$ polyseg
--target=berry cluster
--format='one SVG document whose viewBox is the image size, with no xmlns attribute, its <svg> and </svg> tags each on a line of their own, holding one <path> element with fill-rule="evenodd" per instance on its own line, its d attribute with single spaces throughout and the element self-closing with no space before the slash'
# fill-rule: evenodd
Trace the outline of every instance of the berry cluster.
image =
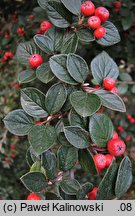
<svg viewBox="0 0 135 216">
<path fill-rule="evenodd" d="M 25 34 L 24 28 L 20 27 L 17 29 L 17 32 L 18 36 L 23 37 Z"/>
<path fill-rule="evenodd" d="M 100 39 L 106 34 L 106 30 L 101 24 L 107 20 L 108 20 L 109 16 L 110 15 L 108 10 L 104 7 L 101 7 L 95 8 L 95 6 L 91 1 L 87 1 L 82 4 L 80 9 L 82 14 L 87 17 L 91 16 L 90 17 L 88 20 L 88 26 L 92 29 L 94 29 L 94 34 L 95 38 Z"/>
<path fill-rule="evenodd" d="M 5 52 L 3 57 L 1 61 L 3 64 L 12 59 L 14 55 L 12 52 Z"/>
<path fill-rule="evenodd" d="M 122 6 L 121 2 L 117 1 L 115 1 L 114 4 L 114 12 L 119 12 L 119 11 Z"/>
</svg>

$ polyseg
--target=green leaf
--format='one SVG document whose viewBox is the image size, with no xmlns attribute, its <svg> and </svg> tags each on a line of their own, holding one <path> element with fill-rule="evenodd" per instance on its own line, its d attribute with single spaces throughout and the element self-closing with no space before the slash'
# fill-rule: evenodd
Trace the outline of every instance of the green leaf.
<svg viewBox="0 0 135 216">
<path fill-rule="evenodd" d="M 61 189 L 67 194 L 72 195 L 76 195 L 79 189 L 80 189 L 80 185 L 78 181 L 74 179 L 70 179 L 66 180 L 63 180 L 60 184 Z"/>
<path fill-rule="evenodd" d="M 79 149 L 84 149 L 89 147 L 90 145 L 90 138 L 88 132 L 83 129 L 79 127 L 67 126 L 69 127 L 65 127 L 64 130 L 65 135 L 68 141 L 75 147 Z"/>
<path fill-rule="evenodd" d="M 40 172 L 41 170 L 41 161 L 36 161 L 32 166 L 31 165 L 30 172 Z"/>
<path fill-rule="evenodd" d="M 98 96 L 94 94 L 90 94 L 82 91 L 75 91 L 77 92 L 73 92 L 70 96 L 70 100 L 71 104 L 77 113 L 83 117 L 87 117 L 92 115 L 99 110 L 101 106 L 101 102 L 99 97 L 96 97 Z"/>
<path fill-rule="evenodd" d="M 75 53 L 77 49 L 78 45 L 78 38 L 76 34 L 77 33 L 69 33 L 69 34 L 64 36 L 62 45 L 61 50 L 61 52 L 62 54 Z"/>
<path fill-rule="evenodd" d="M 57 168 L 57 163 L 55 154 L 48 150 L 49 151 L 44 152 L 42 155 L 42 165 L 45 170 L 46 174 L 46 177 L 49 179 L 54 179 L 56 174 Z"/>
<path fill-rule="evenodd" d="M 119 86 L 118 84 L 118 89 L 119 95 L 123 95 L 127 93 L 129 85 L 128 87 L 128 84 L 120 84 Z"/>
<path fill-rule="evenodd" d="M 49 0 L 37 0 L 40 7 L 44 9 L 46 9 L 47 5 Z"/>
<path fill-rule="evenodd" d="M 51 70 L 49 63 L 50 62 L 45 62 L 47 63 L 44 63 L 36 69 L 36 75 L 38 79 L 42 82 L 46 84 L 51 81 L 54 77 L 54 75 Z"/>
<path fill-rule="evenodd" d="M 103 23 L 102 26 L 106 29 L 106 33 L 101 39 L 97 40 L 97 43 L 104 46 L 109 46 L 119 43 L 121 39 L 120 38 L 119 32 L 118 31 L 114 24 L 109 21 L 107 21 Z"/>
<path fill-rule="evenodd" d="M 110 118 L 104 114 L 94 114 L 90 119 L 89 126 L 89 130 L 91 137 L 92 141 L 98 146 L 105 147 L 107 146 L 107 142 L 112 138 L 114 130 L 112 122 Z"/>
<path fill-rule="evenodd" d="M 69 54 L 67 58 L 67 68 L 69 73 L 73 78 L 75 80 L 79 83 L 83 83 L 86 79 L 89 73 L 89 69 L 87 64 L 83 58 L 77 55 L 73 54 Z"/>
<path fill-rule="evenodd" d="M 42 173 L 38 172 L 30 172 L 26 174 L 21 177 L 21 180 L 25 187 L 30 191 L 36 193 L 40 192 L 47 186 L 47 182 L 44 175 Z"/>
<path fill-rule="evenodd" d="M 54 193 L 50 192 L 46 192 L 45 196 L 46 198 L 46 200 L 63 200 L 61 199 L 63 198 L 58 195 Z"/>
<path fill-rule="evenodd" d="M 72 147 L 64 146 L 62 146 L 58 149 L 57 154 L 59 168 L 60 170 L 65 171 L 71 170 L 75 165 L 78 158 L 78 153 L 76 148 Z"/>
<path fill-rule="evenodd" d="M 58 79 L 66 83 L 74 85 L 79 84 L 74 80 L 73 79 L 68 72 L 67 67 L 67 55 L 63 54 L 58 54 L 60 55 L 56 55 L 50 58 L 50 66 L 53 73 Z"/>
<path fill-rule="evenodd" d="M 125 72 L 123 72 L 119 74 L 120 79 L 123 81 L 130 81 L 128 82 L 132 81 L 132 79 L 131 75 Z"/>
<path fill-rule="evenodd" d="M 124 103 L 122 99 L 116 94 L 114 94 L 110 92 L 103 90 L 99 90 L 94 93 L 97 94 L 101 100 L 103 105 L 104 106 L 112 110 L 118 111 L 121 112 L 126 112 L 126 108 Z"/>
<path fill-rule="evenodd" d="M 68 10 L 75 15 L 79 16 L 80 14 L 81 0 L 61 0 L 61 1 Z"/>
<path fill-rule="evenodd" d="M 44 52 L 50 55 L 54 54 L 54 48 L 52 40 L 48 37 L 44 35 L 38 35 L 38 34 L 34 36 L 34 40 L 38 47 Z"/>
<path fill-rule="evenodd" d="M 130 14 L 128 17 L 128 20 L 126 16 L 126 18 L 124 17 L 122 17 L 122 24 L 124 31 L 126 31 L 130 28 L 132 27 L 133 22 L 133 18 Z"/>
<path fill-rule="evenodd" d="M 132 183 L 133 176 L 132 175 L 132 165 L 130 160 L 128 156 L 125 156 L 122 161 L 119 168 L 117 177 L 115 189 L 115 193 L 117 197 L 118 198 L 122 197 L 127 191 L 130 187 Z"/>
<path fill-rule="evenodd" d="M 77 112 L 73 109 L 72 109 L 69 114 L 69 121 L 71 126 L 77 126 L 85 129 L 87 124 L 87 119 L 82 117 L 76 113 Z"/>
<path fill-rule="evenodd" d="M 95 39 L 92 32 L 89 28 L 79 28 L 77 31 L 77 35 L 80 41 L 84 42 L 89 43 L 95 40 Z"/>
<path fill-rule="evenodd" d="M 45 96 L 42 92 L 37 89 L 29 87 L 29 88 L 22 89 L 21 92 L 21 104 L 26 113 L 28 113 L 30 116 L 39 118 L 43 118 L 48 116 L 48 113 L 46 112 L 45 103 Z"/>
<path fill-rule="evenodd" d="M 131 89 L 131 91 L 134 95 L 135 93 L 135 85 L 133 85 Z"/>
<path fill-rule="evenodd" d="M 99 185 L 97 195 L 97 200 L 111 200 L 115 195 L 115 185 L 117 174 L 117 165 L 115 161 L 115 159 L 107 170 L 106 174 L 105 175 Z"/>
<path fill-rule="evenodd" d="M 69 27 L 72 19 L 72 15 L 71 14 L 64 6 L 61 2 L 55 1 L 49 1 L 47 7 L 47 11 L 48 17 L 53 24 L 57 27 L 61 28 L 65 28 Z"/>
<path fill-rule="evenodd" d="M 32 118 L 28 115 L 21 109 L 17 109 L 19 110 L 15 110 L 8 113 L 6 117 L 5 117 L 3 121 L 4 121 L 5 126 L 11 133 L 15 135 L 22 136 L 27 135 L 30 129 L 34 126 L 34 122 Z"/>
<path fill-rule="evenodd" d="M 59 193 L 63 200 L 76 200 L 76 195 L 71 195 L 67 194 L 62 190 L 60 186 L 59 187 Z"/>
<path fill-rule="evenodd" d="M 77 194 L 77 199 L 80 200 L 84 200 L 86 197 L 87 193 L 93 189 L 93 184 L 92 184 L 88 182 L 83 185 L 81 187 L 78 191 Z"/>
<path fill-rule="evenodd" d="M 20 43 L 17 48 L 17 50 L 16 55 L 19 62 L 26 65 L 29 65 L 29 59 L 30 55 L 34 54 L 37 53 L 35 54 L 40 54 L 40 52 L 38 48 L 34 42 L 32 41 L 30 42 Z"/>
<path fill-rule="evenodd" d="M 48 29 L 49 30 L 45 32 L 45 36 L 46 36 L 52 40 L 53 42 L 54 50 L 56 51 L 60 51 L 61 50 L 61 46 L 63 41 L 64 31 L 65 30 L 57 28 L 53 26 L 52 27 Z"/>
<path fill-rule="evenodd" d="M 51 126 L 40 125 L 36 126 L 38 125 L 34 126 L 33 127 L 29 133 L 28 138 L 29 141 L 31 145 L 37 154 L 39 154 L 39 155 L 46 151 L 52 147 L 57 143 L 57 136 L 55 128 Z"/>
<path fill-rule="evenodd" d="M 53 85 L 48 91 L 46 95 L 46 100 L 45 102 L 46 108 L 49 114 L 53 114 L 59 112 L 62 107 L 64 104 L 66 100 L 67 96 L 66 88 L 65 88 L 64 84 L 60 83 L 56 83 L 58 84 Z"/>
<path fill-rule="evenodd" d="M 91 65 L 92 74 L 94 78 L 98 83 L 102 83 L 104 79 L 104 78 L 108 77 L 113 79 L 116 80 L 119 74 L 119 70 L 117 65 L 111 57 L 104 51 L 98 55 L 92 60 Z"/>
<path fill-rule="evenodd" d="M 19 72 L 18 79 L 19 83 L 28 83 L 34 80 L 36 77 L 35 71 L 31 70 L 26 70 L 22 71 L 20 74 Z"/>
<path fill-rule="evenodd" d="M 28 148 L 26 154 L 26 161 L 30 168 L 32 166 L 33 162 L 33 160 L 31 156 L 30 148 Z"/>
<path fill-rule="evenodd" d="M 65 136 L 64 132 L 60 132 L 58 138 L 59 141 L 61 145 L 67 146 L 68 147 L 72 147 L 72 146 L 68 141 Z M 64 129 L 64 126 L 63 127 Z"/>
<path fill-rule="evenodd" d="M 90 173 L 94 175 L 97 175 L 97 171 L 94 160 L 92 155 L 88 149 L 83 149 L 85 150 L 79 150 L 78 154 L 79 162 L 81 166 L 84 171 Z"/>
</svg>

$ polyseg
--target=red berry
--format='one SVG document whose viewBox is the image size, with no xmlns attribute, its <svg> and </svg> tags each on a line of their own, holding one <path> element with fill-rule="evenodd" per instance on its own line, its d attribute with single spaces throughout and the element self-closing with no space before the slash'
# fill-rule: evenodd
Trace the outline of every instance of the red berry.
<svg viewBox="0 0 135 216">
<path fill-rule="evenodd" d="M 115 8 L 112 10 L 116 13 L 119 12 L 120 8 Z"/>
<path fill-rule="evenodd" d="M 97 187 L 94 187 L 92 191 L 91 191 L 87 194 L 88 196 L 88 200 L 96 200 L 96 197 L 98 189 Z"/>
<path fill-rule="evenodd" d="M 87 1 L 83 3 L 80 8 L 81 13 L 85 16 L 89 16 L 93 15 L 95 11 L 95 7 L 93 3 L 91 1 Z"/>
<path fill-rule="evenodd" d="M 131 115 L 127 114 L 127 119 L 130 120 L 133 118 Z"/>
<path fill-rule="evenodd" d="M 116 81 L 113 79 L 108 77 L 104 79 L 103 84 L 105 88 L 106 89 L 110 91 L 115 87 Z"/>
<path fill-rule="evenodd" d="M 37 54 L 32 54 L 29 59 L 29 63 L 32 68 L 36 68 L 42 64 L 43 63 L 43 59 L 41 55 Z"/>
<path fill-rule="evenodd" d="M 112 139 L 118 139 L 119 137 L 118 138 L 118 133 L 115 131 L 114 131 Z"/>
<path fill-rule="evenodd" d="M 97 169 L 101 170 L 101 169 L 105 168 L 106 163 L 106 159 L 104 155 L 102 154 L 98 154 L 94 155 L 94 161 L 97 168 Z"/>
<path fill-rule="evenodd" d="M 109 154 L 107 154 L 106 156 L 105 154 L 106 160 L 106 164 L 105 168 L 108 168 L 112 162 L 114 158 L 115 157 Z"/>
<path fill-rule="evenodd" d="M 101 26 L 94 31 L 94 35 L 97 39 L 101 39 L 106 33 L 106 29 L 103 27 Z"/>
<path fill-rule="evenodd" d="M 88 24 L 90 28 L 95 29 L 99 28 L 101 24 L 101 21 L 99 17 L 95 16 L 91 16 L 88 20 Z"/>
<path fill-rule="evenodd" d="M 125 151 L 126 150 L 126 146 L 124 142 L 122 141 L 124 140 L 116 139 L 111 139 L 108 143 L 108 150 L 110 154 L 114 156 L 118 156 L 122 155 Z"/>
<path fill-rule="evenodd" d="M 32 193 L 28 195 L 27 200 L 41 200 L 41 197 L 38 195 L 34 193 Z"/>
<path fill-rule="evenodd" d="M 22 37 L 22 35 L 23 37 L 25 33 L 23 28 L 19 27 L 17 30 L 18 35 Z"/>
<path fill-rule="evenodd" d="M 45 33 L 52 25 L 49 21 L 43 21 L 40 25 L 40 30 L 43 32 L 41 33 Z"/>
<path fill-rule="evenodd" d="M 118 89 L 119 88 L 115 87 L 111 89 L 113 90 L 109 91 L 116 94 L 118 94 Z"/>
<path fill-rule="evenodd" d="M 37 121 L 36 123 L 35 121 L 35 125 L 41 125 L 43 123 L 39 121 Z"/>
<path fill-rule="evenodd" d="M 131 141 L 131 137 L 129 136 L 128 135 L 125 139 L 127 142 Z"/>
<path fill-rule="evenodd" d="M 98 16 L 100 18 L 101 22 L 106 22 L 104 21 L 108 20 L 110 14 L 108 10 L 104 7 L 98 7 L 95 11 L 95 16 Z"/>
<path fill-rule="evenodd" d="M 121 2 L 117 1 L 114 2 L 114 7 L 120 9 L 122 5 Z"/>
<path fill-rule="evenodd" d="M 135 123 L 135 119 L 133 117 L 128 121 L 131 123 Z"/>
<path fill-rule="evenodd" d="M 11 144 L 10 148 L 13 149 L 15 148 L 15 145 L 13 144 Z"/>
</svg>

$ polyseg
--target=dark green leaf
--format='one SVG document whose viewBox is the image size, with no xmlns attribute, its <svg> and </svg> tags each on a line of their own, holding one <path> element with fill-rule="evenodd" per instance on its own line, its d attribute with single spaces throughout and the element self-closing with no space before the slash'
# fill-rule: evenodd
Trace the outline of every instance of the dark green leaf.
<svg viewBox="0 0 135 216">
<path fill-rule="evenodd" d="M 66 83 L 74 85 L 79 84 L 74 80 L 73 79 L 68 72 L 67 67 L 67 55 L 63 54 L 59 54 L 61 55 L 56 55 L 50 58 L 50 66 L 52 71 L 57 78 L 62 81 Z"/>
<path fill-rule="evenodd" d="M 87 64 L 83 58 L 77 55 L 73 54 L 69 54 L 67 58 L 67 67 L 68 71 L 73 78 L 75 80 L 79 83 L 83 83 L 86 79 L 89 73 L 89 69 L 87 65 Z"/>
<path fill-rule="evenodd" d="M 58 195 L 54 193 L 50 192 L 46 192 L 45 197 L 46 195 L 46 200 L 63 200 L 61 199 L 63 198 Z"/>
<path fill-rule="evenodd" d="M 28 148 L 26 154 L 26 159 L 27 163 L 29 166 L 30 168 L 32 166 L 33 162 L 33 160 L 31 156 L 30 148 Z"/>
<path fill-rule="evenodd" d="M 118 84 L 118 89 L 119 95 L 123 95 L 127 93 L 128 89 L 128 84 L 120 84 L 119 86 Z"/>
<path fill-rule="evenodd" d="M 46 152 L 42 154 L 42 165 L 45 170 L 46 174 L 46 177 L 49 179 L 54 179 L 56 174 L 57 168 L 57 163 L 56 159 L 55 154 L 48 150 L 47 152 L 46 150 Z"/>
<path fill-rule="evenodd" d="M 37 0 L 39 5 L 40 5 L 41 8 L 46 9 L 47 5 L 49 0 Z"/>
<path fill-rule="evenodd" d="M 49 1 L 47 7 L 47 11 L 48 17 L 50 20 L 56 27 L 65 28 L 69 27 L 72 19 L 72 15 L 71 14 L 64 6 L 61 2 L 55 1 Z"/>
<path fill-rule="evenodd" d="M 73 109 L 72 109 L 69 114 L 69 121 L 71 126 L 77 126 L 85 129 L 87 123 L 87 119 L 82 117 L 76 113 L 77 112 Z"/>
<path fill-rule="evenodd" d="M 73 107 L 78 114 L 84 117 L 87 117 L 92 115 L 99 110 L 101 106 L 101 102 L 99 97 L 96 96 L 98 95 L 93 94 L 89 94 L 85 92 L 81 91 L 75 91 L 77 92 L 73 92 L 70 96 L 70 100 Z"/>
<path fill-rule="evenodd" d="M 131 75 L 130 75 L 127 73 L 125 72 L 123 72 L 119 74 L 120 79 L 123 81 L 130 81 L 128 82 L 132 81 L 132 79 Z"/>
<path fill-rule="evenodd" d="M 36 193 L 40 192 L 46 187 L 47 183 L 47 182 L 44 175 L 42 173 L 38 172 L 30 172 L 26 174 L 21 177 L 21 180 L 25 187 L 30 191 Z"/>
<path fill-rule="evenodd" d="M 131 89 L 131 91 L 134 95 L 135 93 L 135 85 L 133 85 Z"/>
<path fill-rule="evenodd" d="M 77 33 L 69 33 L 69 34 L 64 36 L 63 40 L 62 49 L 61 47 L 61 52 L 62 54 L 75 53 L 77 49 L 78 45 L 78 38 L 76 34 Z"/>
<path fill-rule="evenodd" d="M 59 169 L 63 171 L 67 171 L 73 168 L 75 165 L 78 158 L 78 153 L 76 148 L 72 147 L 64 146 L 62 146 L 58 149 L 57 154 L 58 161 L 59 167 Z"/>
<path fill-rule="evenodd" d="M 40 66 L 37 68 L 36 73 L 37 78 L 42 82 L 46 84 L 51 81 L 54 77 L 54 75 L 51 71 L 50 66 L 48 62 L 44 63 Z"/>
<path fill-rule="evenodd" d="M 17 53 L 16 51 L 17 58 L 19 62 L 26 65 L 27 64 L 29 64 L 29 59 L 30 55 L 37 53 L 35 54 L 37 54 L 41 53 L 40 52 L 38 48 L 33 41 L 31 42 L 20 43 L 17 48 Z"/>
<path fill-rule="evenodd" d="M 57 27 L 51 26 L 53 27 L 49 28 L 49 30 L 45 32 L 45 36 L 46 36 L 52 40 L 53 42 L 54 50 L 56 51 L 60 51 L 61 50 L 61 46 L 63 41 L 64 32 L 63 29 L 55 28 Z"/>
<path fill-rule="evenodd" d="M 122 161 L 119 168 L 117 177 L 115 189 L 115 193 L 117 197 L 118 198 L 122 197 L 127 191 L 130 187 L 132 183 L 133 176 L 132 175 L 132 165 L 130 160 L 128 156 L 125 156 Z"/>
<path fill-rule="evenodd" d="M 78 191 L 77 194 L 77 199 L 80 200 L 84 200 L 86 197 L 87 193 L 93 189 L 93 184 L 92 184 L 88 182 L 83 185 L 81 187 Z"/>
<path fill-rule="evenodd" d="M 29 88 L 22 89 L 21 92 L 21 104 L 26 113 L 28 113 L 30 116 L 40 118 L 47 117 L 48 115 L 47 111 L 46 113 L 45 102 L 45 96 L 42 92 L 37 89 L 29 87 Z"/>
<path fill-rule="evenodd" d="M 81 166 L 84 171 L 92 174 L 95 175 L 97 174 L 97 170 L 95 166 L 94 160 L 92 155 L 88 149 L 83 149 L 85 150 L 79 150 L 78 154 L 79 162 Z"/>
<path fill-rule="evenodd" d="M 53 41 L 48 37 L 44 35 L 38 35 L 38 34 L 34 36 L 34 40 L 37 45 L 41 50 L 50 55 L 54 54 L 54 50 Z"/>
<path fill-rule="evenodd" d="M 75 15 L 80 15 L 80 12 L 81 0 L 61 0 L 61 1 L 68 10 Z"/>
<path fill-rule="evenodd" d="M 101 39 L 97 40 L 97 43 L 104 46 L 109 46 L 119 43 L 121 39 L 120 38 L 119 32 L 118 31 L 114 24 L 109 21 L 107 21 L 102 24 L 102 25 L 106 30 L 106 34 Z"/>
<path fill-rule="evenodd" d="M 110 92 L 103 90 L 100 90 L 96 91 L 97 96 L 98 95 L 102 102 L 103 106 L 104 106 L 112 110 L 113 110 L 121 112 L 126 112 L 126 108 L 124 103 L 122 99 L 116 94 L 114 94 Z"/>
<path fill-rule="evenodd" d="M 112 122 L 110 118 L 104 114 L 94 114 L 90 119 L 89 126 L 89 130 L 91 137 L 92 140 L 97 146 L 106 147 L 108 141 L 112 138 L 114 130 Z"/>
<path fill-rule="evenodd" d="M 88 43 L 95 40 L 95 39 L 91 30 L 87 28 L 79 28 L 77 32 L 77 35 L 80 41 Z"/>
<path fill-rule="evenodd" d="M 67 194 L 62 190 L 60 186 L 59 187 L 59 191 L 60 195 L 63 199 L 64 200 L 76 200 L 76 195 L 71 195 Z"/>
<path fill-rule="evenodd" d="M 75 147 L 79 149 L 84 149 L 89 147 L 90 145 L 90 138 L 88 132 L 83 129 L 79 127 L 67 126 L 69 127 L 65 127 L 64 130 L 65 135 L 68 141 Z"/>
<path fill-rule="evenodd" d="M 23 72 L 19 73 L 18 78 L 19 83 L 28 83 L 34 80 L 36 77 L 35 71 L 31 70 L 24 70 L 26 71 L 21 71 Z"/>
<path fill-rule="evenodd" d="M 64 84 L 60 83 L 56 83 L 58 84 L 53 85 L 48 91 L 46 95 L 46 100 L 45 102 L 46 108 L 49 113 L 49 114 L 53 114 L 60 111 L 60 110 L 64 104 L 66 100 L 67 96 L 66 88 L 65 88 Z"/>
<path fill-rule="evenodd" d="M 40 155 L 41 154 L 49 149 L 57 143 L 57 136 L 55 128 L 51 126 L 39 125 L 37 126 L 33 126 L 33 127 L 29 133 L 29 134 L 28 138 L 31 145 L 35 151 L 36 153 Z"/>
<path fill-rule="evenodd" d="M 98 55 L 92 60 L 91 65 L 92 74 L 94 78 L 98 83 L 102 83 L 104 79 L 105 78 L 107 77 L 112 78 L 116 80 L 119 74 L 119 70 L 118 67 L 112 58 L 104 51 Z"/>
<path fill-rule="evenodd" d="M 60 132 L 59 135 L 58 139 L 61 145 L 68 146 L 66 147 L 71 147 L 72 146 L 68 141 L 65 136 L 64 132 Z M 64 129 L 64 126 L 63 127 Z"/>
<path fill-rule="evenodd" d="M 117 165 L 115 161 L 115 159 L 107 170 L 106 174 L 105 175 L 99 185 L 97 195 L 97 200 L 108 200 L 112 199 L 115 195 L 115 185 L 117 174 Z"/>
<path fill-rule="evenodd" d="M 3 121 L 4 121 L 5 126 L 9 131 L 15 135 L 22 136 L 27 135 L 30 130 L 34 125 L 33 119 L 28 115 L 21 109 L 19 109 L 8 113 L 6 117 L 5 117 Z"/>
<path fill-rule="evenodd" d="M 63 180 L 60 184 L 61 189 L 67 194 L 72 195 L 76 195 L 79 189 L 80 189 L 80 185 L 79 182 L 74 179 L 70 179 L 66 180 Z"/>
</svg>

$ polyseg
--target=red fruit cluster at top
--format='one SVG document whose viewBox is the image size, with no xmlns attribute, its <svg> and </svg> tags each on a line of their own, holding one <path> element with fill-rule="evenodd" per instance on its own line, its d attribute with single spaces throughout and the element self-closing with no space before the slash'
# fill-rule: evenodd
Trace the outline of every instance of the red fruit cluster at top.
<svg viewBox="0 0 135 216">
<path fill-rule="evenodd" d="M 28 195 L 27 200 L 41 200 L 41 197 L 38 195 L 34 193 L 32 193 Z"/>
<path fill-rule="evenodd" d="M 40 25 L 40 31 L 43 33 L 45 33 L 48 29 L 52 27 L 52 24 L 48 21 L 43 21 Z"/>
<path fill-rule="evenodd" d="M 32 69 L 33 68 L 37 68 L 39 66 L 43 63 L 43 59 L 41 55 L 37 54 L 32 54 L 29 59 L 29 63 Z"/>
<path fill-rule="evenodd" d="M 96 200 L 96 197 L 98 189 L 99 188 L 95 187 L 86 195 L 88 196 L 88 200 Z"/>
<path fill-rule="evenodd" d="M 125 151 L 126 150 L 126 146 L 123 140 L 117 139 L 111 139 L 110 141 L 109 139 L 107 146 L 109 153 L 113 156 L 118 156 L 122 155 Z"/>
<path fill-rule="evenodd" d="M 23 37 L 25 33 L 24 30 L 25 29 L 21 27 L 20 26 L 17 30 L 18 35 L 21 37 Z"/>
<path fill-rule="evenodd" d="M 115 1 L 114 4 L 114 12 L 118 12 L 120 9 L 122 5 L 121 2 L 117 1 Z"/>
</svg>

